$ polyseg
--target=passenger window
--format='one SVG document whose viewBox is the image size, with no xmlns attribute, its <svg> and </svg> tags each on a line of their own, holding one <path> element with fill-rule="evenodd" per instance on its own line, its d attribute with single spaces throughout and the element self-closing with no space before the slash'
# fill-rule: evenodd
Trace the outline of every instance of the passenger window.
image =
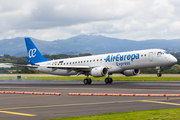
<svg viewBox="0 0 180 120">
<path fill-rule="evenodd" d="M 89 61 L 92 62 L 92 60 Z"/>
</svg>

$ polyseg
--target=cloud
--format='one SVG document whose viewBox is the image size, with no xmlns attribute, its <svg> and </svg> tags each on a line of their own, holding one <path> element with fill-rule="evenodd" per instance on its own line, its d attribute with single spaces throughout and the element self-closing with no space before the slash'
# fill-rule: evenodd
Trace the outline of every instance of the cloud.
<svg viewBox="0 0 180 120">
<path fill-rule="evenodd" d="M 5 1 L 0 1 L 0 32 L 1 34 L 0 39 L 18 37 L 22 37 L 27 36 L 34 37 L 38 39 L 49 40 L 62 39 L 71 37 L 76 35 L 83 34 L 88 34 L 103 35 L 111 37 L 121 38 L 126 39 L 141 40 L 148 39 L 173 39 L 180 38 L 179 25 L 180 17 L 180 7 L 179 9 L 180 2 L 177 0 L 110 0 L 95 0 L 97 1 L 89 0 L 52 0 L 54 1 L 46 0 L 16 0 L 16 3 L 12 0 Z"/>
</svg>

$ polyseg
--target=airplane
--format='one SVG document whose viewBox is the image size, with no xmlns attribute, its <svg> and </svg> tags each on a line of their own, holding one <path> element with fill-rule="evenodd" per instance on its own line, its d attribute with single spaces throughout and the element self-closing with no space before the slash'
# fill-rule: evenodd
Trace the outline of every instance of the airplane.
<svg viewBox="0 0 180 120">
<path fill-rule="evenodd" d="M 106 84 L 111 84 L 113 81 L 111 77 L 109 76 L 115 73 L 120 73 L 126 76 L 135 76 L 139 74 L 141 68 L 149 68 L 156 67 L 157 71 L 158 71 L 157 76 L 160 77 L 162 76 L 161 72 L 161 68 L 164 66 L 171 65 L 177 62 L 177 59 L 172 55 L 166 52 L 165 50 L 161 49 L 150 49 L 133 51 L 125 52 L 110 53 L 106 54 L 96 55 L 81 57 L 52 60 L 44 57 L 37 48 L 30 38 L 25 38 L 25 42 L 26 44 L 28 57 L 26 57 L 28 60 L 30 64 L 26 65 L 17 65 L 19 66 L 28 68 L 30 70 L 51 74 L 63 76 L 78 75 L 82 74 L 88 77 L 83 80 L 83 81 L 85 85 L 93 83 L 92 82 L 92 81 L 89 77 L 90 75 L 94 77 L 101 77 L 106 76 L 108 77 L 104 79 Z"/>
</svg>

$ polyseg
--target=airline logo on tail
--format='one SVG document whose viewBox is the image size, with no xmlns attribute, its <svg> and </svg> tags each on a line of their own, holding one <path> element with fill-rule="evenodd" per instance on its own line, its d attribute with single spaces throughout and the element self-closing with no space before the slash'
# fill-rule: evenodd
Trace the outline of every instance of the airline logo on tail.
<svg viewBox="0 0 180 120">
<path fill-rule="evenodd" d="M 35 52 L 36 54 L 36 48 L 32 49 L 30 49 L 29 52 L 29 58 L 33 58 L 32 57 L 34 58 L 36 56 Z"/>
</svg>

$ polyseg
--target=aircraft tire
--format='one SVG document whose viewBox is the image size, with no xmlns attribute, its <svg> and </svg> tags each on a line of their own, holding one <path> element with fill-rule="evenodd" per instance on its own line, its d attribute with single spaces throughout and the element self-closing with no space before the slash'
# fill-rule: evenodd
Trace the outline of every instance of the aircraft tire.
<svg viewBox="0 0 180 120">
<path fill-rule="evenodd" d="M 162 73 L 157 73 L 157 76 L 160 77 L 162 76 Z"/>
<path fill-rule="evenodd" d="M 84 79 L 83 81 L 86 86 L 88 83 L 88 79 Z"/>
<path fill-rule="evenodd" d="M 112 84 L 113 80 L 111 77 L 109 80 L 109 84 Z"/>
<path fill-rule="evenodd" d="M 105 83 L 108 84 L 109 84 L 109 79 L 107 78 L 105 78 Z"/>
<path fill-rule="evenodd" d="M 91 79 L 88 79 L 88 83 L 89 85 L 93 82 L 92 81 Z"/>
</svg>

